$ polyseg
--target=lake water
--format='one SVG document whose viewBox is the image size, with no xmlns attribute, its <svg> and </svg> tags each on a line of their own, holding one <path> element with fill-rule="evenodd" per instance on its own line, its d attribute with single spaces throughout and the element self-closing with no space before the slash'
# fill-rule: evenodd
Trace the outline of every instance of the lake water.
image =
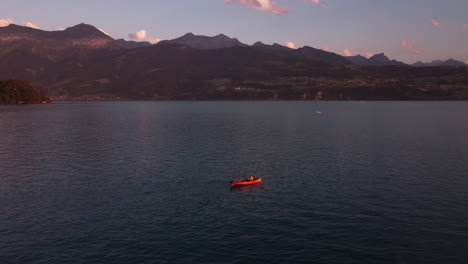
<svg viewBox="0 0 468 264">
<path fill-rule="evenodd" d="M 0 263 L 336 263 L 468 263 L 468 102 L 67 102 L 48 105 L 0 106 Z M 250 175 L 261 176 L 264 182 L 258 186 L 233 189 L 229 187 L 229 180 L 245 178 Z"/>
</svg>

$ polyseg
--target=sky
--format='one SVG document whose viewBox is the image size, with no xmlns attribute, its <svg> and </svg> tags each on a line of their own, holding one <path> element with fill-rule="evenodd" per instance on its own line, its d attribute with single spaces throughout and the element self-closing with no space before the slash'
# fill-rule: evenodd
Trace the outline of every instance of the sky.
<svg viewBox="0 0 468 264">
<path fill-rule="evenodd" d="M 11 23 L 39 28 L 45 30 L 60 30 L 81 23 L 90 24 L 102 30 L 115 39 L 122 38 L 156 43 L 161 40 L 177 38 L 189 32 L 199 35 L 213 36 L 222 33 L 228 36 L 238 38 L 242 43 L 251 44 L 260 41 L 266 44 L 276 43 L 294 48 L 309 46 L 348 56 L 360 54 L 364 56 L 369 56 L 383 52 L 389 57 L 408 63 L 454 58 L 468 63 L 468 0 L 277 0 L 79 0 L 0 0 L 0 27 Z"/>
</svg>

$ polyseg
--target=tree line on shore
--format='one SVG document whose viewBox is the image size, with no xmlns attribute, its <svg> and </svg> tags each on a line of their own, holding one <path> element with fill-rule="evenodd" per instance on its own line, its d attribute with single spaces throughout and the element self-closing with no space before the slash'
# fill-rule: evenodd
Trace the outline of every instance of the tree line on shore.
<svg viewBox="0 0 468 264">
<path fill-rule="evenodd" d="M 0 104 L 32 104 L 49 103 L 52 101 L 46 96 L 45 92 L 34 88 L 26 82 L 18 80 L 5 80 L 0 82 Z"/>
</svg>

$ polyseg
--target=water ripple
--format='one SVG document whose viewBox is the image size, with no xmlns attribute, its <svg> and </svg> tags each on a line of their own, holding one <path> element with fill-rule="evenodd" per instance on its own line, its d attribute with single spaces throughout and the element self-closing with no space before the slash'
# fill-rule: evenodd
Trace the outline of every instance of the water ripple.
<svg viewBox="0 0 468 264">
<path fill-rule="evenodd" d="M 372 103 L 330 102 L 134 102 L 83 103 L 59 103 L 43 106 L 0 106 L 0 263 L 326 263 L 463 263 L 467 259 L 468 237 L 467 228 L 468 172 L 467 103 L 427 102 Z M 262 176 L 264 180 L 262 184 L 245 188 L 229 188 L 229 181 L 250 175 Z M 317 108 L 326 114 L 319 116 L 312 114 Z"/>
</svg>

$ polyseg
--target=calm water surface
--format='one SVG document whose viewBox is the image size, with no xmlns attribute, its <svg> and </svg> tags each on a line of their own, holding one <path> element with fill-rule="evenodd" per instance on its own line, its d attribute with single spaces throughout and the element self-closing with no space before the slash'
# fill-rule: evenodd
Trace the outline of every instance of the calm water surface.
<svg viewBox="0 0 468 264">
<path fill-rule="evenodd" d="M 468 103 L 463 102 L 75 102 L 25 106 L 0 106 L 0 263 L 464 263 L 468 263 Z M 228 181 L 251 175 L 263 177 L 265 183 L 251 188 L 230 189 Z"/>
</svg>

